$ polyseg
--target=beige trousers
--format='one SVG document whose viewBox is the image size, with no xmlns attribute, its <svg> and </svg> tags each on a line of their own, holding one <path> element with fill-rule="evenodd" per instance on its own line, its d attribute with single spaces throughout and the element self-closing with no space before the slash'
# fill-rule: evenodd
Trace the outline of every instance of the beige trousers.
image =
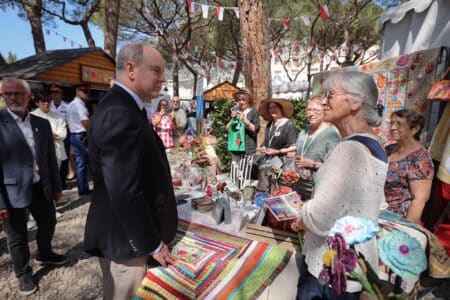
<svg viewBox="0 0 450 300">
<path fill-rule="evenodd" d="M 125 260 L 120 260 L 112 261 L 108 259 L 99 257 L 99 260 L 103 276 L 103 299 L 108 300 L 118 300 L 131 299 L 145 275 L 147 266 L 147 257 L 142 257 Z"/>
</svg>

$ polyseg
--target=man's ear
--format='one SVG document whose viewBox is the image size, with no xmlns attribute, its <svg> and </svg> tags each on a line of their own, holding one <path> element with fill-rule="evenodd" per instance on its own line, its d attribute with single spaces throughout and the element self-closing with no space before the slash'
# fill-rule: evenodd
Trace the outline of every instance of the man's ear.
<svg viewBox="0 0 450 300">
<path fill-rule="evenodd" d="M 125 70 L 128 75 L 129 79 L 132 81 L 134 81 L 136 77 L 136 71 L 135 67 L 133 63 L 128 61 L 125 65 Z"/>
</svg>

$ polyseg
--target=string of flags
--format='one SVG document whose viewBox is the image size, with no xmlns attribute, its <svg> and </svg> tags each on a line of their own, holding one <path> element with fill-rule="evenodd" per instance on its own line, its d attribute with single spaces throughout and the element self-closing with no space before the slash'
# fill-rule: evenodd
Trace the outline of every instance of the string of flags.
<svg viewBox="0 0 450 300">
<path fill-rule="evenodd" d="M 191 0 L 187 0 L 187 5 L 189 13 L 195 13 L 197 10 L 201 12 L 203 18 L 208 18 L 210 10 L 215 11 L 216 15 L 218 21 L 223 21 L 224 13 L 225 10 L 232 10 L 237 18 L 240 19 L 239 11 L 239 7 L 226 7 L 217 5 L 215 6 L 197 2 Z M 292 20 L 301 19 L 306 26 L 310 26 L 311 22 L 308 16 L 299 16 L 292 18 L 283 18 L 279 19 L 275 18 L 269 18 L 269 25 L 271 21 L 280 21 L 283 26 L 286 30 L 289 29 Z M 317 6 L 317 8 L 319 13 L 323 20 L 329 20 L 330 14 L 327 4 Z M 340 0 L 342 5 L 346 5 L 348 2 L 348 0 Z"/>
<path fill-rule="evenodd" d="M 79 47 L 77 48 L 81 48 L 84 46 L 78 42 L 74 41 L 70 39 L 66 36 L 56 31 L 54 31 L 50 29 L 46 28 L 45 31 L 46 35 L 49 36 L 53 35 L 58 36 L 62 38 L 63 42 L 67 43 L 68 42 L 72 48 Z"/>
</svg>

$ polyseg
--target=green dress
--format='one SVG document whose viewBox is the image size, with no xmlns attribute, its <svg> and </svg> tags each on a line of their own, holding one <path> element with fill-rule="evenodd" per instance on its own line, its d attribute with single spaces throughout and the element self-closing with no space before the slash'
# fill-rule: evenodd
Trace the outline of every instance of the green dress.
<svg viewBox="0 0 450 300">
<path fill-rule="evenodd" d="M 341 139 L 339 134 L 335 127 L 329 127 L 324 129 L 313 138 L 310 138 L 306 131 L 301 131 L 298 137 L 297 142 L 297 156 L 301 155 L 305 157 L 314 161 L 319 161 L 323 163 L 326 159 L 328 155 Z M 316 170 L 309 169 L 310 177 L 315 175 Z M 302 171 L 298 170 L 300 174 L 304 173 L 305 176 L 308 177 L 307 170 Z"/>
</svg>

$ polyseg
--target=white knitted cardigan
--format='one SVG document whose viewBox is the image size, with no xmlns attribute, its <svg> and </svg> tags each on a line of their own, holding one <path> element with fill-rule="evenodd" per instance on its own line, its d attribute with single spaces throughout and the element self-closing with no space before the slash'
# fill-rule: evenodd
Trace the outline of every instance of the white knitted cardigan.
<svg viewBox="0 0 450 300">
<path fill-rule="evenodd" d="M 334 149 L 318 172 L 314 195 L 302 208 L 301 217 L 308 230 L 305 236 L 303 251 L 309 272 L 317 278 L 323 267 L 322 257 L 327 248 L 327 234 L 337 220 L 347 215 L 378 221 L 380 204 L 384 198 L 384 187 L 387 171 L 389 165 L 371 155 L 367 147 L 357 141 L 347 140 L 352 136 L 347 136 Z M 359 245 L 355 248 L 364 255 L 375 271 L 378 267 L 378 255 L 375 239 Z M 348 282 L 347 292 L 355 292 L 361 290 L 361 286 L 352 282 Z M 376 137 L 366 134 L 357 134 L 369 137 L 376 139 Z"/>
</svg>

